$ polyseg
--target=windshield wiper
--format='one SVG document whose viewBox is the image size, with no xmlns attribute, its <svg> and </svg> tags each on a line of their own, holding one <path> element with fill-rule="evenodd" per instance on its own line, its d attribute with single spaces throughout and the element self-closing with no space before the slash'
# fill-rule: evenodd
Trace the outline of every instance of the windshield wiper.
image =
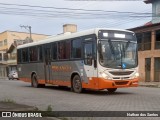
<svg viewBox="0 0 160 120">
<path fill-rule="evenodd" d="M 129 46 L 130 42 L 129 40 L 126 44 L 126 46 L 122 46 L 121 52 L 123 49 L 123 55 L 122 52 L 121 53 L 124 58 L 125 58 L 125 53 Z"/>
<path fill-rule="evenodd" d="M 102 48 L 102 46 L 100 42 L 98 44 L 98 49 L 100 56 L 101 63 L 103 61 Z"/>
<path fill-rule="evenodd" d="M 128 41 L 125 47 L 125 52 L 129 46 L 130 42 L 131 41 Z"/>
<path fill-rule="evenodd" d="M 114 48 L 112 43 L 110 39 L 108 41 L 110 48 L 112 55 L 113 53 L 113 55 L 115 61 L 116 59 Z"/>
<path fill-rule="evenodd" d="M 125 64 L 123 62 L 123 56 L 125 59 L 125 53 L 129 46 L 130 42 L 129 40 L 126 44 L 126 46 L 122 46 L 124 45 L 122 43 L 120 48 L 121 54 L 121 65 L 120 65 L 122 69 L 125 69 Z"/>
</svg>

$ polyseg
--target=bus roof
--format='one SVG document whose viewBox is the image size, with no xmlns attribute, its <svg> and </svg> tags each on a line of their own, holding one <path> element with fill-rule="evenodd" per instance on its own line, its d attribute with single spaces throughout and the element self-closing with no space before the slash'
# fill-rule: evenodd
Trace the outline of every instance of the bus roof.
<svg viewBox="0 0 160 120">
<path fill-rule="evenodd" d="M 78 32 L 72 33 L 69 32 L 58 35 L 54 35 L 47 38 L 46 39 L 35 42 L 25 44 L 21 45 L 18 46 L 17 49 L 29 47 L 43 44 L 52 42 L 66 39 L 70 39 L 76 37 L 78 37 L 86 35 L 95 34 L 93 33 L 97 34 L 99 30 L 114 30 L 119 31 L 130 32 L 134 33 L 131 31 L 130 31 L 122 29 L 118 29 L 104 28 L 93 28 L 95 29 L 91 29 Z"/>
</svg>

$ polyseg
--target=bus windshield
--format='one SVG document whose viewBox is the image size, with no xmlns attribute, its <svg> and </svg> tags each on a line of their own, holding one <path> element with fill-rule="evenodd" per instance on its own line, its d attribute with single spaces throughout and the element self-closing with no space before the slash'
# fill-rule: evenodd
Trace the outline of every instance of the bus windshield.
<svg viewBox="0 0 160 120">
<path fill-rule="evenodd" d="M 137 43 L 131 41 L 113 40 L 109 39 L 107 40 L 101 40 L 99 45 L 100 49 L 99 54 L 99 60 L 101 65 L 108 68 L 122 69 L 126 69 L 133 68 L 137 67 Z"/>
</svg>

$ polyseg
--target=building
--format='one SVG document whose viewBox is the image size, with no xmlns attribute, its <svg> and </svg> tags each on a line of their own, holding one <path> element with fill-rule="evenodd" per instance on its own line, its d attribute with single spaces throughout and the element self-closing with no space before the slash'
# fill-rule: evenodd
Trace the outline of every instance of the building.
<svg viewBox="0 0 160 120">
<path fill-rule="evenodd" d="M 159 15 L 160 15 L 160 1 L 158 0 L 145 0 L 144 2 L 147 4 L 151 4 L 152 2 L 152 10 L 153 14 L 152 21 L 151 21 L 146 24 L 145 25 L 130 29 L 131 30 L 135 32 L 137 37 L 138 45 L 138 54 L 139 64 L 140 80 L 143 81 L 148 82 L 152 81 L 156 82 L 160 82 L 160 17 L 156 17 Z"/>
<path fill-rule="evenodd" d="M 25 44 L 30 42 L 42 40 L 49 36 L 50 35 L 36 34 L 32 33 L 32 37 L 30 40 L 30 34 L 28 33 L 23 32 L 9 31 L 5 31 L 1 33 L 0 34 L 0 78 L 7 77 L 9 71 L 16 70 L 17 68 L 17 49 L 16 49 L 18 45 Z M 69 32 L 74 33 L 72 32 L 77 32 L 77 25 L 73 24 L 67 24 L 63 25 L 63 33 L 60 34 L 64 34 Z"/>
<path fill-rule="evenodd" d="M 17 59 L 16 57 L 17 55 L 16 46 L 34 41 L 38 41 L 43 39 L 47 37 L 48 37 L 48 35 L 38 34 L 33 34 L 32 32 L 32 39 L 30 39 L 30 34 L 28 33 L 23 32 L 9 31 L 5 31 L 1 33 L 0 34 L 0 78 L 5 77 L 7 77 L 8 72 L 12 70 L 16 69 L 17 61 L 16 63 Z"/>
<path fill-rule="evenodd" d="M 160 16 L 159 18 L 160 12 L 160 0 L 145 0 L 144 2 L 147 4 L 152 4 L 152 14 L 153 12 L 152 17 L 152 22 L 153 24 L 156 23 L 160 22 Z"/>
<path fill-rule="evenodd" d="M 64 24 L 63 27 L 63 33 L 70 32 L 72 33 L 77 32 L 77 25 L 75 24 Z"/>
</svg>

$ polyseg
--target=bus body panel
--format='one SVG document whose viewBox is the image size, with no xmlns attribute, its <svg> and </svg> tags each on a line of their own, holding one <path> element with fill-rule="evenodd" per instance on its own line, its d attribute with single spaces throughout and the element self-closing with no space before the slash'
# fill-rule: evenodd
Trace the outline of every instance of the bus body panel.
<svg viewBox="0 0 160 120">
<path fill-rule="evenodd" d="M 31 80 L 31 76 L 33 72 L 34 73 L 37 75 L 38 80 L 45 80 L 45 76 L 44 69 L 45 71 L 44 67 L 44 63 L 28 63 L 30 64 L 26 63 L 22 63 L 24 64 L 19 64 L 18 66 L 18 70 L 19 72 L 18 73 L 20 78 L 24 78 L 27 79 L 27 78 Z"/>
<path fill-rule="evenodd" d="M 25 81 L 31 82 L 31 76 L 34 72 L 37 76 L 37 80 L 38 78 L 39 83 L 48 83 L 57 84 L 59 80 L 60 83 L 65 82 L 68 84 L 71 82 L 71 76 L 73 73 L 77 73 L 81 78 L 82 82 L 87 84 L 89 83 L 89 79 L 93 77 L 97 77 L 97 74 L 94 75 L 94 70 L 91 69 L 89 73 L 87 68 L 86 70 L 86 66 L 88 65 L 84 65 L 84 61 L 82 60 L 79 60 L 75 61 L 67 61 L 52 62 L 50 66 L 49 67 L 44 64 L 46 63 L 34 63 L 26 64 L 28 63 L 23 64 L 19 64 L 18 67 L 21 71 L 19 69 L 19 77 Z M 50 74 L 49 79 L 46 78 L 44 73 L 46 72 L 44 71 L 50 71 Z M 25 75 L 24 73 L 25 71 Z M 95 73 L 97 73 L 96 71 Z M 38 69 L 39 68 L 41 69 Z"/>
</svg>

